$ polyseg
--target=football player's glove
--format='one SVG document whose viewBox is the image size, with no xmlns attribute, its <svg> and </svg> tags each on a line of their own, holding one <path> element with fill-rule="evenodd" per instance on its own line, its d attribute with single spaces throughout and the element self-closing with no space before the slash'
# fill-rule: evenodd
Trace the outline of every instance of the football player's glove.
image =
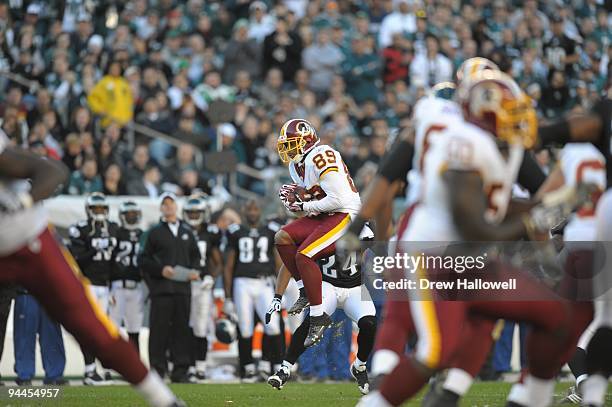
<svg viewBox="0 0 612 407">
<path fill-rule="evenodd" d="M 547 194 L 542 198 L 542 202 L 538 205 L 532 208 L 529 213 L 524 219 L 528 234 L 547 233 L 553 228 L 561 223 L 581 202 L 581 194 L 577 192 L 573 186 L 565 186 Z"/>
<path fill-rule="evenodd" d="M 270 323 L 272 316 L 275 312 L 280 312 L 281 310 L 281 302 L 282 296 L 276 293 L 273 299 L 265 316 L 265 323 L 268 324 Z"/>
<path fill-rule="evenodd" d="M 298 212 L 303 210 L 303 204 L 296 193 L 298 186 L 297 184 L 285 184 L 280 188 L 279 193 L 279 197 L 286 209 L 292 212 Z"/>
<path fill-rule="evenodd" d="M 205 275 L 202 279 L 201 284 L 200 282 L 200 287 L 202 290 L 206 290 L 211 289 L 214 285 L 214 281 L 213 277 L 209 275 Z"/>
<path fill-rule="evenodd" d="M 290 183 L 292 184 L 283 184 L 279 190 L 279 198 L 282 200 L 287 199 L 290 195 L 294 195 L 296 190 L 298 187 L 298 185 L 294 183 Z"/>
</svg>

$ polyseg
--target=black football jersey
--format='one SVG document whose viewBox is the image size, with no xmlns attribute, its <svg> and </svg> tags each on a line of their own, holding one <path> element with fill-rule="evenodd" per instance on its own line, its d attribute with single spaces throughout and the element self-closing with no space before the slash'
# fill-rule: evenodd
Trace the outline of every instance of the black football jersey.
<svg viewBox="0 0 612 407">
<path fill-rule="evenodd" d="M 117 234 L 119 228 L 117 224 L 109 221 L 105 222 L 93 222 L 84 220 L 77 223 L 69 228 L 70 244 L 69 248 L 85 277 L 89 279 L 93 285 L 108 285 L 114 261 L 113 257 L 113 253 L 117 244 Z"/>
<path fill-rule="evenodd" d="M 353 252 L 345 261 L 343 267 L 338 266 L 335 255 L 318 260 L 317 263 L 321 269 L 323 282 L 324 280 L 336 287 L 345 288 L 352 288 L 361 285 L 361 266 L 357 252 Z"/>
<path fill-rule="evenodd" d="M 233 224 L 228 229 L 228 248 L 235 250 L 236 256 L 235 265 L 233 277 L 245 277 L 256 278 L 260 276 L 271 275 L 275 274 L 274 247 L 274 235 L 278 230 L 277 225 L 273 223 L 253 228 L 243 225 Z"/>
<path fill-rule="evenodd" d="M 200 263 L 201 275 L 210 274 L 209 267 L 211 253 L 213 248 L 219 248 L 222 236 L 218 226 L 210 224 L 203 227 L 200 231 L 195 233 L 197 238 L 197 243 L 201 258 Z"/>
<path fill-rule="evenodd" d="M 138 257 L 140 249 L 140 242 L 143 232 L 140 228 L 132 230 L 120 227 L 117 232 L 117 245 L 113 253 L 113 259 L 114 261 L 110 279 L 111 281 L 118 280 L 127 280 L 140 281 L 142 277 L 138 263 Z"/>
</svg>

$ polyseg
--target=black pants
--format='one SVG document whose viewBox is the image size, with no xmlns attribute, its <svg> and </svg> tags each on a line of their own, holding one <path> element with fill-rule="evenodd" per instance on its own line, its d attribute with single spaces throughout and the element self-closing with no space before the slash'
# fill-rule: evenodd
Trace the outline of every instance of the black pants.
<svg viewBox="0 0 612 407">
<path fill-rule="evenodd" d="M 171 375 L 171 381 L 181 381 L 185 379 L 191 360 L 191 341 L 192 337 L 189 325 L 190 301 L 190 295 L 158 295 L 151 297 L 149 348 L 149 358 L 150 364 L 158 373 L 163 378 L 167 371 L 167 352 L 169 349 L 173 368 Z"/>
</svg>

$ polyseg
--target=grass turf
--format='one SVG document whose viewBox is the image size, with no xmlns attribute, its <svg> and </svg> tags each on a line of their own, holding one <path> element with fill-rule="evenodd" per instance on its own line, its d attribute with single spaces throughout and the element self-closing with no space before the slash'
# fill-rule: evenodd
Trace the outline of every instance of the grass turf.
<svg viewBox="0 0 612 407">
<path fill-rule="evenodd" d="M 280 391 L 273 389 L 266 384 L 214 384 L 192 385 L 172 385 L 172 390 L 190 406 L 237 406 L 282 406 L 286 407 L 303 406 L 313 407 L 332 406 L 354 406 L 359 398 L 357 387 L 353 383 L 327 384 L 320 383 L 306 384 L 291 382 Z M 146 406 L 136 392 L 127 386 L 92 387 L 75 386 L 64 388 L 61 398 L 56 400 L 9 400 L 4 390 L 0 402 L 1 406 L 54 406 L 71 407 L 94 406 L 99 407 Z M 511 385 L 507 383 L 493 382 L 481 382 L 475 384 L 460 406 L 473 407 L 493 407 L 502 406 Z M 555 400 L 559 400 L 564 396 L 569 383 L 557 384 Z M 404 404 L 411 407 L 419 405 L 420 399 Z M 611 394 L 607 400 L 612 401 Z"/>
</svg>

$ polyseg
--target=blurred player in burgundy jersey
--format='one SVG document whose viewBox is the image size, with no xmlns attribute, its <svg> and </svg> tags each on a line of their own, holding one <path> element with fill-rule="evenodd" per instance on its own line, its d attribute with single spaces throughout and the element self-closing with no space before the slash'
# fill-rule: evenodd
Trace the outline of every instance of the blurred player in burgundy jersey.
<svg viewBox="0 0 612 407">
<path fill-rule="evenodd" d="M 331 318 L 324 311 L 322 304 L 322 276 L 316 260 L 331 256 L 335 251 L 335 242 L 346 232 L 352 217 L 357 213 L 361 204 L 359 194 L 339 152 L 326 145 L 321 145 L 315 130 L 308 121 L 300 119 L 291 119 L 282 126 L 277 145 L 279 156 L 284 163 L 288 164 L 290 174 L 294 183 L 282 186 L 278 196 L 289 211 L 303 215 L 282 228 L 275 236 L 276 247 L 283 262 L 300 287 L 300 297 L 289 312 L 293 315 L 300 312 L 310 304 L 310 322 L 309 331 L 304 343 L 307 348 L 320 340 L 323 333 L 331 324 Z"/>
<path fill-rule="evenodd" d="M 66 248 L 61 245 L 48 224 L 46 212 L 40 202 L 53 194 L 58 185 L 67 180 L 66 168 L 54 161 L 42 159 L 26 151 L 9 146 L 9 142 L 4 134 L 0 134 L 0 228 L 3 232 L 0 236 L 0 283 L 14 282 L 24 287 L 39 300 L 50 316 L 61 324 L 76 338 L 80 345 L 96 356 L 105 367 L 114 369 L 138 390 L 152 406 L 172 406 L 183 405 L 154 372 L 149 371 L 140 360 L 134 347 L 120 336 L 118 329 L 101 310 L 87 287 L 88 283 L 81 273 L 75 261 Z"/>
<path fill-rule="evenodd" d="M 460 88 L 459 98 L 466 120 L 449 125 L 445 135 L 433 140 L 425 156 L 422 172 L 424 191 L 400 240 L 433 241 L 512 241 L 536 232 L 548 230 L 547 208 L 541 206 L 517 216 L 505 218 L 510 196 L 523 156 L 523 148 L 533 146 L 536 129 L 535 115 L 526 97 L 512 79 L 501 73 L 489 70 L 474 77 Z M 514 319 L 531 318 L 535 328 L 530 341 L 530 361 L 533 377 L 528 383 L 532 388 L 531 395 L 536 394 L 542 401 L 552 396 L 549 380 L 555 375 L 554 368 L 548 369 L 549 363 L 556 357 L 551 350 L 555 345 L 562 349 L 567 341 L 553 340 L 560 330 L 567 329 L 563 318 L 550 318 L 550 314 L 563 315 L 569 307 L 549 301 L 538 303 L 536 308 L 527 302 L 482 303 L 455 301 L 431 301 L 436 294 L 425 290 L 409 293 L 410 314 L 418 339 L 415 355 L 398 361 L 394 370 L 383 381 L 380 390 L 363 399 L 362 406 L 397 404 L 416 393 L 433 371 L 452 364 L 456 349 L 460 348 L 466 327 L 473 326 L 471 319 L 474 314 L 490 318 L 502 316 Z M 545 297 L 538 285 L 525 280 L 520 288 Z M 488 273 L 504 273 L 503 267 L 493 266 Z M 436 270 L 427 269 L 428 277 L 435 278 Z M 483 200 L 474 198 L 484 194 Z M 545 342 L 548 349 L 541 348 Z"/>
</svg>

